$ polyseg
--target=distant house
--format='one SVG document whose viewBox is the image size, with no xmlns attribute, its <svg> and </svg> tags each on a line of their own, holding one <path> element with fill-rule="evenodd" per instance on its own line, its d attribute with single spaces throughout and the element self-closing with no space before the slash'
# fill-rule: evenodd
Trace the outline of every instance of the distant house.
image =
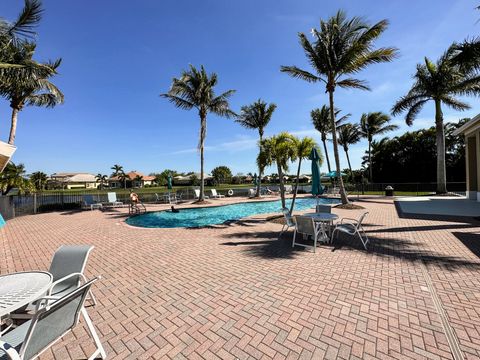
<svg viewBox="0 0 480 360">
<path fill-rule="evenodd" d="M 126 174 L 126 187 L 131 188 L 140 188 L 152 185 L 155 181 L 155 176 L 148 176 L 141 173 L 137 171 L 132 171 Z M 110 188 L 122 188 L 125 186 L 123 180 L 118 176 L 114 176 L 108 179 L 108 183 Z"/>
<path fill-rule="evenodd" d="M 185 186 L 194 185 L 192 180 L 196 179 L 199 183 L 201 175 L 200 173 L 192 173 L 194 174 L 184 175 L 180 175 L 173 177 L 173 184 L 176 185 L 187 185 Z M 208 174 L 204 174 L 204 181 L 206 185 L 210 185 L 212 182 L 213 178 L 212 176 Z"/>
<path fill-rule="evenodd" d="M 96 189 L 99 185 L 95 176 L 95 175 L 88 173 L 53 173 L 50 177 L 46 185 L 50 188 L 73 189 Z"/>
</svg>

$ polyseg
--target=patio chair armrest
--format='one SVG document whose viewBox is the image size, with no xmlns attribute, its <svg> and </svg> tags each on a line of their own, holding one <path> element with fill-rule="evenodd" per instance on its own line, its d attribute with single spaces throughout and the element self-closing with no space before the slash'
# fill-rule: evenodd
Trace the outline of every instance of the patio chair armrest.
<svg viewBox="0 0 480 360">
<path fill-rule="evenodd" d="M 343 224 L 344 222 L 344 220 L 349 220 L 345 222 L 347 223 L 354 224 L 354 225 L 358 224 L 358 220 L 356 219 L 350 218 L 344 217 L 346 218 L 342 218 L 339 222 L 339 224 Z"/>
<path fill-rule="evenodd" d="M 11 345 L 4 341 L 0 340 L 0 351 L 2 351 L 7 354 L 8 358 L 11 360 L 21 360 L 21 359 L 18 353 Z"/>
<path fill-rule="evenodd" d="M 87 280 L 84 274 L 80 273 L 72 273 L 60 279 L 59 279 L 52 283 L 47 293 L 47 296 L 51 296 L 51 293 L 54 287 L 60 283 L 61 283 L 70 278 L 75 276 L 79 276 L 85 283 Z"/>
</svg>

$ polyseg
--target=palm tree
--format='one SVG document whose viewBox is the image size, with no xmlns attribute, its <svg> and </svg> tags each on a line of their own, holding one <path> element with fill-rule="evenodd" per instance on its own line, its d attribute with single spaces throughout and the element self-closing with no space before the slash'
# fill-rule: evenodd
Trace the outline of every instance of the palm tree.
<svg viewBox="0 0 480 360">
<path fill-rule="evenodd" d="M 218 81 L 215 72 L 209 75 L 202 64 L 200 71 L 191 64 L 189 71 L 183 71 L 180 78 L 174 78 L 169 92 L 161 95 L 166 98 L 177 107 L 182 109 L 189 110 L 195 108 L 198 112 L 200 119 L 200 137 L 198 147 L 200 151 L 200 192 L 198 202 L 204 202 L 204 144 L 206 135 L 207 119 L 207 114 L 211 112 L 217 115 L 229 118 L 236 115 L 229 107 L 228 99 L 236 90 L 229 90 L 217 96 L 214 89 Z"/>
<path fill-rule="evenodd" d="M 118 176 L 120 173 L 124 172 L 123 166 L 116 164 L 111 167 L 111 170 L 113 170 L 112 176 Z"/>
<path fill-rule="evenodd" d="M 311 111 L 311 116 L 312 122 L 316 130 L 320 132 L 321 138 L 323 144 L 325 155 L 327 162 L 328 172 L 331 172 L 331 168 L 327 148 L 326 143 L 328 138 L 328 134 L 331 133 L 330 119 L 330 115 L 329 106 L 324 105 L 320 108 L 321 109 L 317 108 Z M 350 117 L 350 114 L 346 114 L 336 121 L 337 128 L 344 121 Z M 335 117 L 337 117 L 341 110 L 335 109 Z"/>
<path fill-rule="evenodd" d="M 330 120 L 337 177 L 340 188 L 341 199 L 343 204 L 348 204 L 348 200 L 341 175 L 335 119 L 334 93 L 337 87 L 344 88 L 352 88 L 364 90 L 370 90 L 364 81 L 350 77 L 372 64 L 392 61 L 396 54 L 396 49 L 390 47 L 373 49 L 374 42 L 384 32 L 388 25 L 387 20 L 382 20 L 371 27 L 360 18 L 356 17 L 347 20 L 346 14 L 340 10 L 337 14 L 326 21 L 320 20 L 320 30 L 312 29 L 315 40 L 312 44 L 303 33 L 299 34 L 300 43 L 308 60 L 317 75 L 294 66 L 282 66 L 281 71 L 287 73 L 293 77 L 314 83 L 322 82 L 329 97 Z"/>
<path fill-rule="evenodd" d="M 15 165 L 13 162 L 9 162 L 2 173 L 0 175 L 0 187 L 2 195 L 6 195 L 11 189 L 16 188 L 22 193 L 30 191 L 32 189 L 32 185 L 30 181 L 25 177 L 26 173 L 24 165 L 22 164 Z"/>
<path fill-rule="evenodd" d="M 98 173 L 95 178 L 96 178 L 96 182 L 99 182 L 100 190 L 103 190 L 103 187 L 106 182 L 107 182 L 109 176 Z"/>
<path fill-rule="evenodd" d="M 368 143 L 368 151 L 370 155 L 371 149 L 371 144 L 375 135 L 381 135 L 394 130 L 398 129 L 398 125 L 387 124 L 391 121 L 390 116 L 381 112 L 375 112 L 371 113 L 366 113 L 362 114 L 360 121 L 360 127 L 362 136 L 367 139 Z M 371 161 L 371 157 L 369 154 L 369 178 L 370 182 L 373 182 L 373 165 Z"/>
<path fill-rule="evenodd" d="M 270 121 L 273 113 L 276 109 L 277 105 L 273 103 L 269 104 L 260 99 L 250 105 L 241 107 L 241 112 L 239 116 L 236 121 L 244 127 L 250 129 L 257 129 L 259 134 L 259 145 L 262 142 L 265 128 Z M 259 168 L 259 173 L 256 192 L 256 197 L 260 197 L 260 190 L 262 173 Z"/>
<path fill-rule="evenodd" d="M 338 134 L 338 142 L 343 148 L 345 152 L 350 172 L 351 180 L 353 182 L 353 174 L 350 160 L 348 152 L 349 148 L 348 146 L 359 142 L 361 137 L 361 133 L 358 124 L 347 123 L 342 125 L 337 128 Z"/>
<path fill-rule="evenodd" d="M 456 98 L 456 96 L 473 95 L 478 95 L 480 92 L 480 77 L 472 67 L 463 67 L 452 61 L 452 55 L 455 55 L 455 49 L 451 47 L 434 63 L 425 57 L 425 64 L 418 64 L 416 72 L 414 76 L 414 84 L 407 94 L 401 98 L 392 108 L 392 114 L 397 115 L 403 112 L 407 111 L 405 118 L 406 124 L 411 125 L 417 115 L 428 101 L 433 101 L 435 105 L 435 118 L 437 153 L 437 193 L 447 193 L 446 180 L 445 147 L 445 141 L 442 104 L 458 111 L 462 111 L 471 108 L 468 104 Z"/>
<path fill-rule="evenodd" d="M 28 66 L 28 63 L 16 63 L 11 57 L 11 46 L 16 46 L 27 39 L 33 38 L 35 34 L 34 28 L 39 24 L 43 10 L 39 0 L 25 0 L 24 6 L 17 19 L 12 22 L 0 17 L 0 69 L 22 68 Z"/>
<path fill-rule="evenodd" d="M 40 171 L 36 171 L 30 175 L 30 180 L 37 191 L 38 190 L 43 190 L 47 181 L 48 177 L 45 173 Z"/>
<path fill-rule="evenodd" d="M 296 148 L 296 156 L 298 160 L 298 165 L 296 179 L 295 191 L 293 195 L 292 202 L 290 208 L 290 215 L 293 211 L 295 202 L 297 194 L 301 169 L 302 160 L 308 158 L 313 148 L 317 145 L 313 139 L 309 137 L 305 137 L 301 139 L 294 138 L 294 145 Z"/>
<path fill-rule="evenodd" d="M 257 158 L 257 163 L 262 172 L 268 166 L 276 164 L 280 189 L 282 207 L 285 208 L 285 198 L 284 175 L 288 170 L 288 163 L 296 160 L 297 153 L 296 155 L 295 137 L 286 132 L 283 132 L 278 135 L 264 139 L 260 145 L 260 152 Z"/>
<path fill-rule="evenodd" d="M 39 171 L 32 173 L 30 176 L 30 180 L 34 186 L 36 190 L 43 190 L 47 181 L 48 177 L 47 174 L 44 173 L 40 171 Z"/>
<path fill-rule="evenodd" d="M 42 66 L 47 68 L 52 72 L 49 74 L 41 74 L 36 71 L 31 71 L 28 69 L 16 69 L 18 68 L 3 69 L 0 75 L 0 95 L 10 102 L 10 106 L 12 109 L 10 133 L 8 143 L 13 145 L 15 140 L 18 114 L 25 106 L 53 107 L 64 102 L 64 94 L 48 79 L 58 72 L 56 71 L 61 63 L 61 58 L 55 61 L 42 64 Z M 20 63 L 31 62 L 35 49 L 35 44 L 29 43 L 22 43 L 15 47 L 16 53 L 14 54 L 15 62 Z"/>
<path fill-rule="evenodd" d="M 119 175 L 117 175 L 120 182 L 123 182 L 124 186 L 124 189 L 128 188 L 127 187 L 127 181 L 129 178 L 129 177 L 122 169 L 122 171 L 117 174 Z"/>
</svg>

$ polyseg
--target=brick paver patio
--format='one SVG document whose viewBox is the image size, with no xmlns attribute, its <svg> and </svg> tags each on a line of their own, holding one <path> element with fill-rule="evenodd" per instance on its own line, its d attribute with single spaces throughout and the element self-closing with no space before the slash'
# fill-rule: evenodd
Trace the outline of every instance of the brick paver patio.
<svg viewBox="0 0 480 360">
<path fill-rule="evenodd" d="M 186 359 L 436 359 L 451 359 L 457 349 L 465 359 L 480 359 L 480 228 L 479 223 L 400 218 L 392 200 L 371 196 L 359 202 L 369 211 L 366 228 L 371 239 L 370 250 L 366 252 L 358 241 L 342 237 L 332 245 L 321 245 L 315 254 L 309 250 L 291 249 L 291 232 L 276 240 L 281 225 L 265 221 L 265 215 L 230 224 L 201 229 L 144 229 L 130 227 L 124 223 L 125 216 L 123 211 L 104 212 L 96 211 L 53 213 L 22 217 L 9 221 L 0 238 L 0 273 L 48 268 L 53 252 L 62 244 L 86 243 L 96 245 L 87 267 L 88 276 L 102 275 L 102 280 L 93 288 L 99 304 L 89 310 L 110 358 L 127 359 L 165 358 Z M 45 354 L 42 359 L 82 358 L 93 351 L 93 345 L 84 329 L 80 327 Z M 362 210 L 335 210 L 341 216 L 358 217 Z"/>
</svg>

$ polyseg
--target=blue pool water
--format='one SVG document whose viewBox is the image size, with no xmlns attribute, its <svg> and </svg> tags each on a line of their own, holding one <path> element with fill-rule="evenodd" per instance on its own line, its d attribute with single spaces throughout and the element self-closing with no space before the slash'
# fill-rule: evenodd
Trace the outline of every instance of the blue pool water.
<svg viewBox="0 0 480 360">
<path fill-rule="evenodd" d="M 163 211 L 153 212 L 131 217 L 126 220 L 129 225 L 141 227 L 154 228 L 199 227 L 224 223 L 228 221 L 236 220 L 258 214 L 275 213 L 280 212 L 281 206 L 281 200 L 276 201 L 272 201 L 252 202 L 210 207 L 183 209 L 178 213 L 173 213 L 169 211 Z M 316 204 L 317 200 L 313 198 L 301 198 L 296 200 L 295 205 L 295 210 L 305 210 L 313 208 Z M 339 203 L 337 199 L 326 199 L 322 198 L 317 201 L 323 204 Z M 291 202 L 287 200 L 287 207 L 289 207 Z"/>
</svg>

